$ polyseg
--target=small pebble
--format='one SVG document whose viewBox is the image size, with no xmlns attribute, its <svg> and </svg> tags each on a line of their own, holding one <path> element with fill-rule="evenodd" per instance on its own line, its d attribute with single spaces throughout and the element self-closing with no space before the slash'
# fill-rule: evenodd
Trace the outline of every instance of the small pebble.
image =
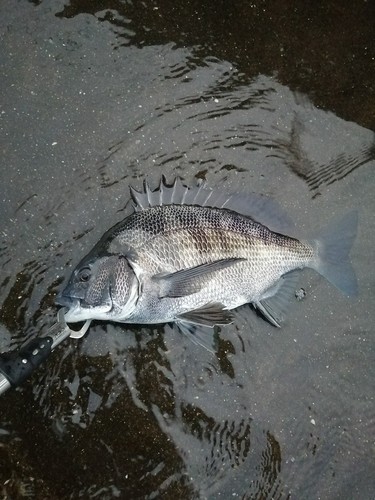
<svg viewBox="0 0 375 500">
<path fill-rule="evenodd" d="M 305 289 L 301 288 L 298 290 L 296 290 L 295 295 L 296 299 L 300 301 L 304 299 L 306 295 L 306 293 Z"/>
</svg>

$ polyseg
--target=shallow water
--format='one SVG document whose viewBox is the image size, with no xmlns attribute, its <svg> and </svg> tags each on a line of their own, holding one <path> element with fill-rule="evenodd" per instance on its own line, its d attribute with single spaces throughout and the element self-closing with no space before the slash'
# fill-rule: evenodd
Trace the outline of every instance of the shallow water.
<svg viewBox="0 0 375 500">
<path fill-rule="evenodd" d="M 311 235 L 331 219 L 356 208 L 361 222 L 351 256 L 359 281 L 359 297 L 348 300 L 315 272 L 301 272 L 300 284 L 307 292 L 304 300 L 293 303 L 283 329 L 275 329 L 247 307 L 238 310 L 234 324 L 218 330 L 219 349 L 216 356 L 194 345 L 171 326 L 148 327 L 95 323 L 82 341 L 65 341 L 24 386 L 0 397 L 0 485 L 3 498 L 244 498 L 248 499 L 295 498 L 373 498 L 375 489 L 374 320 L 374 277 L 373 268 L 375 133 L 373 3 L 329 2 L 324 6 L 299 8 L 264 2 L 151 2 L 18 2 L 1 3 L 0 90 L 2 96 L 0 118 L 2 161 L 0 176 L 1 225 L 0 230 L 0 349 L 6 351 L 47 330 L 55 319 L 54 295 L 73 267 L 107 229 L 127 214 L 130 184 L 139 187 L 146 176 L 154 186 L 163 173 L 170 180 L 178 174 L 191 184 L 200 179 L 229 191 L 252 191 L 272 196 L 284 207 L 303 234 Z"/>
</svg>

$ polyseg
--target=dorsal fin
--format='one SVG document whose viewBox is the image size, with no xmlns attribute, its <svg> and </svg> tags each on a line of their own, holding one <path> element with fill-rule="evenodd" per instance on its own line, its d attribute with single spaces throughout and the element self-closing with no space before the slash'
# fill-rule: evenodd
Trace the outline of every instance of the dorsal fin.
<svg viewBox="0 0 375 500">
<path fill-rule="evenodd" d="M 229 194 L 224 192 L 219 189 L 214 190 L 209 188 L 203 183 L 196 186 L 189 187 L 183 184 L 180 178 L 177 176 L 172 184 L 168 185 L 164 176 L 163 176 L 157 188 L 152 190 L 146 180 L 144 182 L 142 191 L 138 191 L 130 187 L 131 194 L 134 204 L 134 211 L 140 211 L 155 206 L 177 204 L 194 205 L 228 209 L 250 217 L 266 226 L 271 230 L 287 234 L 290 236 L 295 236 L 295 231 L 294 226 L 290 219 L 285 215 L 277 202 L 265 196 L 253 193 L 244 195 L 239 193 Z"/>
</svg>

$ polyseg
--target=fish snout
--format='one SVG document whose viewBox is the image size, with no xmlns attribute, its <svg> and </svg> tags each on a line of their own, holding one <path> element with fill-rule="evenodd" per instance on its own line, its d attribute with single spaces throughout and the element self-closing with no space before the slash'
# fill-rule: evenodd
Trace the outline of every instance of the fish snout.
<svg viewBox="0 0 375 500">
<path fill-rule="evenodd" d="M 65 295 L 63 293 L 59 293 L 56 297 L 55 299 L 55 303 L 60 306 L 68 307 L 68 308 L 72 307 L 75 302 L 77 302 L 77 299 L 72 298 L 71 296 Z"/>
</svg>

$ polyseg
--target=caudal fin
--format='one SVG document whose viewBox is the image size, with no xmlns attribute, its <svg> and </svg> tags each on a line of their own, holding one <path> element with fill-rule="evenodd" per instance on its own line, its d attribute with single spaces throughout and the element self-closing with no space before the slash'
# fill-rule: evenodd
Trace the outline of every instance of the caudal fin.
<svg viewBox="0 0 375 500">
<path fill-rule="evenodd" d="M 311 266 L 345 294 L 345 295 L 350 296 L 356 295 L 358 290 L 356 276 L 349 259 L 349 253 L 357 233 L 358 216 L 356 211 L 352 211 L 342 218 L 334 221 L 320 232 L 315 240 L 317 244 L 317 257 L 315 261 Z"/>
</svg>

